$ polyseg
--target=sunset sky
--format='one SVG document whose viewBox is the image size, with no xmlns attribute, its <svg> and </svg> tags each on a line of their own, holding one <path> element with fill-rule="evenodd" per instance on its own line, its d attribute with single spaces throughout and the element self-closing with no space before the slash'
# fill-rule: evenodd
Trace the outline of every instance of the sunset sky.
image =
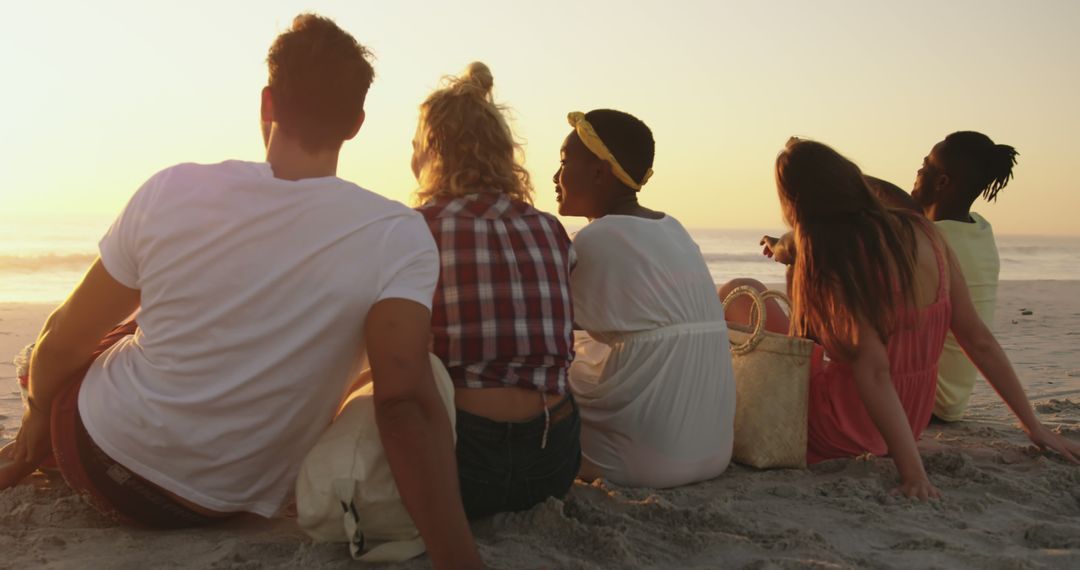
<svg viewBox="0 0 1080 570">
<path fill-rule="evenodd" d="M 418 105 L 443 75 L 457 73 L 471 60 L 485 61 L 494 72 L 497 99 L 513 107 L 516 133 L 524 142 L 540 209 L 555 210 L 552 176 L 569 111 L 608 107 L 632 112 L 652 127 L 657 143 L 656 174 L 640 196 L 645 205 L 672 213 L 690 227 L 767 228 L 780 226 L 771 166 L 778 150 L 792 134 L 828 142 L 870 172 L 909 190 L 920 162 L 932 145 L 954 130 L 977 130 L 1020 150 L 1016 178 L 994 204 L 979 207 L 1001 233 L 1080 234 L 1080 197 L 1073 168 L 1080 124 L 1080 1 L 734 2 L 708 1 L 484 2 L 211 2 L 190 0 L 183 2 L 5 2 L 5 30 L 0 36 L 0 106 L 5 116 L 0 138 L 0 190 L 4 210 L 32 216 L 114 215 L 143 181 L 159 169 L 178 162 L 264 158 L 258 123 L 259 92 L 266 80 L 265 52 L 298 11 L 314 11 L 332 18 L 375 53 L 376 79 L 367 101 L 367 121 L 357 139 L 345 145 L 338 175 L 407 203 L 416 185 L 408 166 Z"/>
</svg>

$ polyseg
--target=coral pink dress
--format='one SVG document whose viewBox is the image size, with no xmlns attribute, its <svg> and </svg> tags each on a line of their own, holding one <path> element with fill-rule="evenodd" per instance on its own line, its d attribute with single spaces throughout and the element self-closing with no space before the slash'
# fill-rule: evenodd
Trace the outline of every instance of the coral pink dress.
<svg viewBox="0 0 1080 570">
<path fill-rule="evenodd" d="M 951 319 L 951 309 L 944 255 L 936 240 L 931 238 L 939 271 L 939 284 L 936 302 L 920 309 L 901 309 L 897 329 L 887 344 L 892 380 L 916 441 L 928 424 L 933 410 L 936 391 L 938 363 Z M 852 369 L 848 363 L 825 360 L 811 372 L 809 398 L 807 462 L 811 464 L 832 458 L 857 456 L 868 452 L 881 457 L 888 453 L 887 444 L 870 417 L 858 392 Z"/>
</svg>

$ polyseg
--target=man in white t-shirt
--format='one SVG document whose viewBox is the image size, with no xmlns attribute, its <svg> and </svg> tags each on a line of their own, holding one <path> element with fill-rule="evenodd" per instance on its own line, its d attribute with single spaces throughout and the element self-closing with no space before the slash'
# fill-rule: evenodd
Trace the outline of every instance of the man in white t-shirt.
<svg viewBox="0 0 1080 570">
<path fill-rule="evenodd" d="M 70 484 L 118 520 L 159 527 L 196 526 L 242 511 L 272 517 L 288 502 L 302 458 L 329 423 L 366 354 L 372 367 L 377 420 L 385 450 L 405 505 L 421 533 L 435 567 L 469 567 L 481 564 L 459 500 L 451 426 L 433 380 L 427 355 L 431 301 L 438 277 L 438 253 L 423 218 L 413 211 L 335 176 L 340 146 L 357 133 L 364 119 L 363 101 L 373 76 L 365 49 L 328 19 L 302 14 L 268 52 L 269 83 L 262 93 L 262 120 L 268 158 L 262 163 L 231 161 L 211 165 L 181 164 L 157 173 L 139 189 L 101 241 L 99 257 L 70 297 L 50 316 L 41 333 L 30 366 L 30 403 L 17 439 L 1 452 L 0 489 L 14 485 L 52 452 Z M 138 309 L 137 321 L 115 326 Z"/>
<path fill-rule="evenodd" d="M 981 195 L 989 202 L 996 201 L 998 193 L 1011 179 L 1017 153 L 1013 147 L 995 143 L 984 134 L 972 131 L 959 131 L 951 134 L 932 148 L 919 170 L 912 195 L 949 244 L 959 263 L 977 313 L 986 324 L 992 324 L 996 302 L 1000 263 L 991 224 L 970 209 Z M 935 417 L 947 421 L 960 421 L 966 410 L 976 377 L 976 369 L 950 332 L 939 361 L 938 380 L 934 412 Z"/>
</svg>

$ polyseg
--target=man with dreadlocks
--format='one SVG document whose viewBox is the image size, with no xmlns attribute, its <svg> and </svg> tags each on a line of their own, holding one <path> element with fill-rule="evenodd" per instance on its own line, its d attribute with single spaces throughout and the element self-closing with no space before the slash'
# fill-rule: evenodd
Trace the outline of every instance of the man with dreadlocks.
<svg viewBox="0 0 1080 570">
<path fill-rule="evenodd" d="M 937 227 L 955 253 L 968 286 L 977 312 L 987 325 L 993 321 L 999 272 L 999 258 L 991 226 L 983 217 L 969 209 L 980 195 L 990 202 L 995 201 L 998 193 L 1011 179 L 1017 153 L 1013 147 L 995 143 L 984 134 L 971 131 L 960 131 L 951 134 L 934 146 L 918 172 L 912 196 Z M 950 333 L 939 361 L 939 372 L 934 415 L 944 421 L 956 421 L 961 419 L 967 406 L 977 372 L 954 338 Z"/>
</svg>

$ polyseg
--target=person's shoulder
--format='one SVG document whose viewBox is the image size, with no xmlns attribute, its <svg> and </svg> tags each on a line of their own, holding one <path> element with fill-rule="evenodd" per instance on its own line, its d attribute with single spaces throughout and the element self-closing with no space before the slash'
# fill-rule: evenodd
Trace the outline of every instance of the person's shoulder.
<svg viewBox="0 0 1080 570">
<path fill-rule="evenodd" d="M 573 239 L 574 246 L 579 252 L 583 252 L 594 249 L 604 249 L 610 244 L 618 243 L 627 238 L 628 234 L 634 233 L 634 229 L 630 227 L 632 223 L 625 220 L 625 216 L 612 216 L 608 215 L 591 221 L 575 233 Z"/>
<path fill-rule="evenodd" d="M 362 209 L 369 218 L 371 224 L 384 226 L 386 232 L 393 234 L 400 234 L 404 233 L 422 235 L 430 238 L 431 232 L 428 222 L 420 212 L 402 203 L 373 192 L 360 188 L 357 197 L 364 201 Z"/>
<path fill-rule="evenodd" d="M 577 243 L 581 241 L 589 241 L 613 234 L 624 233 L 624 224 L 619 220 L 612 216 L 606 216 L 592 220 L 575 233 L 574 241 Z"/>
<path fill-rule="evenodd" d="M 986 235 L 992 236 L 993 232 L 991 224 L 984 218 L 980 215 L 974 212 L 968 212 L 971 218 L 970 222 L 951 220 L 942 220 L 934 221 L 933 225 L 938 231 L 942 235 L 951 240 L 967 239 L 968 240 L 979 239 Z"/>
<path fill-rule="evenodd" d="M 492 190 L 473 192 L 461 195 L 446 194 L 436 195 L 417 208 L 429 220 L 441 218 L 459 218 L 496 220 L 520 217 L 526 214 L 531 207 L 526 203 L 511 198 L 501 192 Z"/>
<path fill-rule="evenodd" d="M 403 203 L 350 182 L 347 195 L 358 204 L 370 221 L 376 223 L 380 222 L 413 230 L 423 230 L 424 233 L 428 233 L 427 223 L 422 212 L 410 207 Z"/>
<path fill-rule="evenodd" d="M 161 173 L 167 173 L 172 176 L 200 176 L 233 175 L 272 176 L 272 171 L 267 163 L 254 162 L 238 160 L 226 160 L 215 163 L 207 163 L 185 162 L 175 164 L 162 170 Z"/>
<path fill-rule="evenodd" d="M 376 219 L 421 218 L 416 211 L 402 203 L 351 181 L 336 177 L 329 177 L 311 182 L 323 186 L 319 190 L 328 192 L 325 196 L 332 200 L 333 205 L 339 203 L 340 207 L 363 213 L 363 217 L 369 220 Z"/>
<path fill-rule="evenodd" d="M 980 230 L 987 231 L 991 231 L 992 227 L 991 223 L 985 218 L 981 215 L 973 211 L 969 212 L 971 217 L 975 224 Z"/>
<path fill-rule="evenodd" d="M 144 186 L 161 188 L 170 186 L 188 188 L 196 187 L 214 180 L 241 177 L 261 177 L 272 176 L 268 164 L 235 160 L 229 160 L 216 163 L 204 163 L 188 162 L 178 163 L 162 169 L 153 175 Z"/>
<path fill-rule="evenodd" d="M 690 249 L 700 251 L 700 246 L 694 238 L 689 229 L 684 226 L 681 221 L 669 214 L 665 214 L 664 216 L 655 220 L 656 227 L 661 229 L 653 234 L 655 240 L 673 244 L 675 247 L 682 249 Z"/>
<path fill-rule="evenodd" d="M 197 181 L 204 177 L 207 169 L 210 165 L 198 164 L 189 162 L 176 164 L 160 169 L 145 180 L 133 196 L 133 200 L 145 203 L 157 200 L 159 196 L 174 194 L 176 188 L 191 188 L 193 182 Z"/>
<path fill-rule="evenodd" d="M 649 236 L 664 234 L 663 228 L 674 229 L 677 233 L 689 236 L 688 232 L 677 219 L 666 214 L 659 218 L 644 218 L 635 216 L 619 215 L 608 215 L 594 220 L 576 233 L 575 242 L 580 238 L 591 239 L 621 235 L 633 234 L 637 239 L 650 239 Z"/>
<path fill-rule="evenodd" d="M 682 224 L 682 222 L 673 216 L 665 213 L 663 216 L 654 220 L 660 225 L 670 227 L 690 238 L 690 231 Z"/>
<path fill-rule="evenodd" d="M 369 206 L 373 207 L 386 214 L 401 216 L 418 216 L 417 212 L 399 201 L 388 197 L 375 191 L 359 185 L 353 182 L 341 179 L 335 179 L 346 195 L 356 200 L 365 202 Z"/>
<path fill-rule="evenodd" d="M 521 216 L 532 221 L 528 224 L 535 227 L 545 227 L 549 230 L 557 237 L 569 240 L 569 236 L 565 228 L 559 219 L 551 213 L 540 210 L 533 205 L 522 201 L 514 201 L 514 206 Z"/>
<path fill-rule="evenodd" d="M 438 196 L 432 198 L 420 205 L 415 209 L 421 216 L 430 222 L 437 220 L 444 217 L 452 217 L 460 208 L 456 205 L 460 202 L 460 198 L 449 196 Z"/>
<path fill-rule="evenodd" d="M 661 241 L 671 241 L 660 220 L 652 220 L 620 215 L 609 215 L 593 220 L 576 232 L 573 238 L 573 245 L 579 266 L 589 266 L 598 271 L 609 271 L 614 267 L 624 265 L 629 251 L 636 250 L 636 245 Z"/>
</svg>

